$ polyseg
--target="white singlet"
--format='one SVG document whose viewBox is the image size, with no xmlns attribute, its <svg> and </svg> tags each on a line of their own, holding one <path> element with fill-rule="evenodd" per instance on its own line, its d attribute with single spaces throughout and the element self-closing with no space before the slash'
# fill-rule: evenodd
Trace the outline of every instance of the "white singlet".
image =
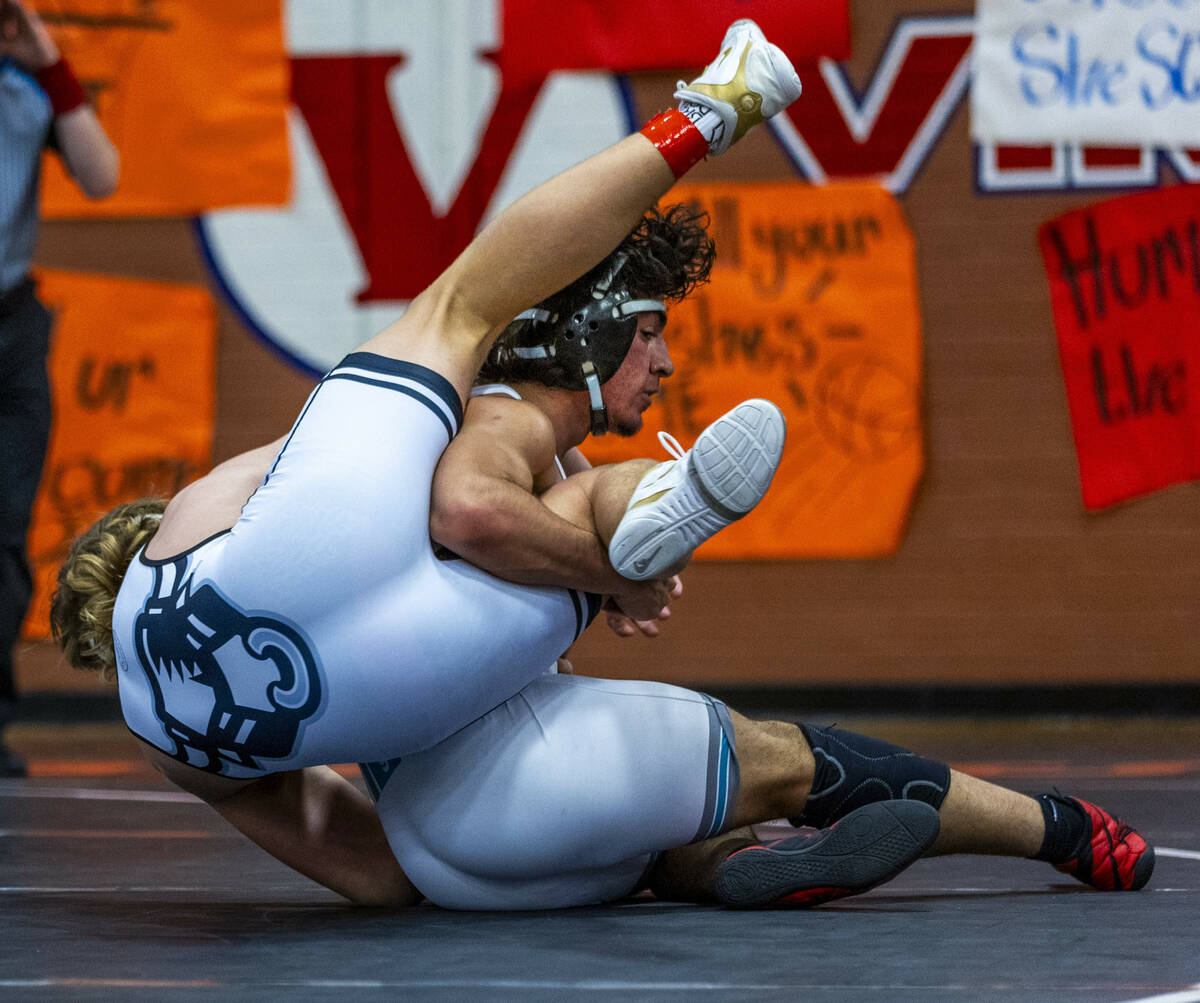
<svg viewBox="0 0 1200 1003">
<path fill-rule="evenodd" d="M 544 675 L 527 685 L 520 693 L 430 750 L 394 761 L 360 765 L 396 858 L 422 894 L 441 907 L 463 909 L 551 909 L 610 901 L 633 893 L 658 852 L 722 833 L 731 823 L 739 779 L 731 719 L 721 701 L 667 684 L 596 679 L 571 675 Z"/>
<path fill-rule="evenodd" d="M 596 614 L 600 598 L 562 588 L 533 588 L 500 581 L 462 560 L 437 560 L 428 533 L 431 482 L 436 463 L 462 421 L 462 405 L 448 380 L 424 367 L 368 353 L 354 353 L 341 362 L 314 390 L 271 469 L 232 528 L 173 558 L 151 561 L 139 552 L 129 567 L 115 604 L 113 628 L 122 711 L 133 734 L 184 763 L 232 777 L 249 777 L 312 765 L 386 759 L 427 749 L 501 703 L 552 666 Z"/>
</svg>

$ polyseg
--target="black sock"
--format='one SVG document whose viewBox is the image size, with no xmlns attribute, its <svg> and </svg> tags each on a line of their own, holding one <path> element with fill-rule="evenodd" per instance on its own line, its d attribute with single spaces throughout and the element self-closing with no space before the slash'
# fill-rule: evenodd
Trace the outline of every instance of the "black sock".
<svg viewBox="0 0 1200 1003">
<path fill-rule="evenodd" d="M 1083 811 L 1070 800 L 1052 794 L 1041 794 L 1037 799 L 1042 809 L 1045 826 L 1045 835 L 1041 846 L 1034 859 L 1057 863 L 1061 863 L 1074 857 L 1087 833 L 1088 825 Z"/>
</svg>

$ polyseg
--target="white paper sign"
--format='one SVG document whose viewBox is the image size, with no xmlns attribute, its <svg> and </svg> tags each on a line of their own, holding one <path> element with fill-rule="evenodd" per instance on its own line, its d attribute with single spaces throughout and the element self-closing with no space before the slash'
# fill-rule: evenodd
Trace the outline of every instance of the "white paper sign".
<svg viewBox="0 0 1200 1003">
<path fill-rule="evenodd" d="M 973 137 L 980 142 L 1039 145 L 1063 142 L 1098 145 L 1200 147 L 1200 0 L 978 0 L 971 95 Z"/>
</svg>

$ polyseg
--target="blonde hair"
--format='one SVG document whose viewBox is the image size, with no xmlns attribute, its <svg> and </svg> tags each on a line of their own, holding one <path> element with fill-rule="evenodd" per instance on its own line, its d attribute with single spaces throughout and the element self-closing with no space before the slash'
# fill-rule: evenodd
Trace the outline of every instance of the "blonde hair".
<svg viewBox="0 0 1200 1003">
<path fill-rule="evenodd" d="M 50 622 L 52 636 L 72 666 L 89 671 L 98 671 L 106 681 L 114 681 L 116 667 L 112 636 L 112 620 L 115 601 L 120 585 L 132 558 L 157 532 L 167 500 L 158 498 L 144 498 L 112 509 L 75 540 L 58 575 L 58 584 L 51 601 Z"/>
</svg>

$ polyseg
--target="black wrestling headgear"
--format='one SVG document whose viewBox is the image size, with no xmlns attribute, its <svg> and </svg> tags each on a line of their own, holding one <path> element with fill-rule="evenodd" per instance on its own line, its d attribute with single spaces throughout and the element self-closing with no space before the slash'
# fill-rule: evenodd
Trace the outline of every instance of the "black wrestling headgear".
<svg viewBox="0 0 1200 1003">
<path fill-rule="evenodd" d="M 590 298 L 566 316 L 536 308 L 522 313 L 515 319 L 530 321 L 521 340 L 524 344 L 512 350 L 521 359 L 552 359 L 558 364 L 555 368 L 566 374 L 557 378 L 554 385 L 573 390 L 588 390 L 591 407 L 591 434 L 600 436 L 607 431 L 608 418 L 600 387 L 619 370 L 637 332 L 637 315 L 642 312 L 666 312 L 665 304 L 659 300 L 631 298 L 629 290 L 614 286 L 614 281 L 627 259 L 627 254 L 619 254 L 610 268 L 593 286 Z"/>
</svg>

